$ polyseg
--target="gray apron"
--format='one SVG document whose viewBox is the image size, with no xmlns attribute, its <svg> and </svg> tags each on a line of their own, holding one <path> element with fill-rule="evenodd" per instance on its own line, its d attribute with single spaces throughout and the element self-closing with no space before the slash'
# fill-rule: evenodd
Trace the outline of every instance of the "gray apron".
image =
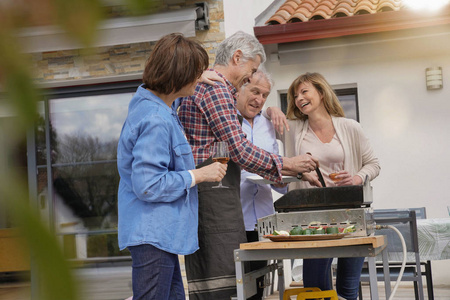
<svg viewBox="0 0 450 300">
<path fill-rule="evenodd" d="M 202 183 L 198 184 L 199 207 L 199 225 L 198 236 L 200 249 L 193 254 L 185 256 L 185 261 L 190 300 L 227 300 L 236 295 L 236 285 L 234 256 L 233 251 L 239 248 L 241 243 L 247 242 L 240 199 L 240 167 L 231 160 L 228 163 L 227 173 L 222 182 L 228 189 L 211 188 L 219 183 Z M 211 163 L 211 158 L 196 167 L 198 168 Z"/>
</svg>

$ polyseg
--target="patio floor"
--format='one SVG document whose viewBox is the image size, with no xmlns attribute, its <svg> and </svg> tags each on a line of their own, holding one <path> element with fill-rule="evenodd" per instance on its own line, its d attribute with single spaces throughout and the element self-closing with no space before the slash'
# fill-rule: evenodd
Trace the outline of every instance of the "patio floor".
<svg viewBox="0 0 450 300">
<path fill-rule="evenodd" d="M 408 282 L 400 285 L 395 295 L 394 300 L 411 300 L 415 299 L 414 293 L 413 284 Z M 450 299 L 450 285 L 445 286 L 434 286 L 434 300 L 446 300 Z M 363 299 L 371 300 L 370 299 L 369 287 L 366 283 L 363 287 Z M 379 296 L 380 296 L 379 300 L 386 300 L 384 293 L 384 288 L 382 283 L 379 283 Z M 278 292 L 273 293 L 275 294 L 268 296 L 270 297 L 264 298 L 267 300 L 279 300 L 279 296 Z M 426 286 L 424 289 L 425 299 L 428 299 L 426 292 Z M 291 297 L 292 300 L 296 299 L 296 296 Z"/>
<path fill-rule="evenodd" d="M 80 278 L 81 294 L 80 299 L 87 300 L 123 300 L 132 295 L 131 284 L 131 267 L 126 266 L 120 267 L 81 269 L 76 271 Z M 0 281 L 0 299 L 5 300 L 31 300 L 30 289 L 30 281 L 15 281 Z M 409 300 L 414 299 L 414 292 L 412 282 L 402 282 L 398 289 L 394 299 L 399 300 Z M 435 300 L 446 300 L 450 299 L 450 285 L 444 285 L 442 286 L 434 286 Z M 363 287 L 363 299 L 370 299 L 369 288 L 366 283 Z M 380 300 L 385 300 L 383 284 L 379 282 L 379 288 Z M 279 294 L 276 292 L 265 299 L 270 300 L 274 300 L 279 299 Z M 428 299 L 426 292 L 426 288 L 424 288 L 425 299 Z"/>
</svg>

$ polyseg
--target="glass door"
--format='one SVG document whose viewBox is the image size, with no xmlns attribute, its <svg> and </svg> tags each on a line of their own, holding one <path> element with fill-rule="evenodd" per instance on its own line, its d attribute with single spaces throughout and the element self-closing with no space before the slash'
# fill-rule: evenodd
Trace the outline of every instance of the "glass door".
<svg viewBox="0 0 450 300">
<path fill-rule="evenodd" d="M 127 114 L 129 102 L 140 82 L 130 82 L 60 89 L 49 91 L 46 99 L 39 104 L 39 120 L 35 127 L 34 138 L 36 160 L 34 172 L 36 179 L 37 204 L 40 214 L 57 236 L 67 259 L 76 263 L 74 270 L 82 286 L 82 299 L 124 299 L 131 296 L 131 259 L 127 250 L 119 251 L 117 239 L 117 195 L 119 179 L 116 161 L 116 149 L 122 126 Z"/>
<path fill-rule="evenodd" d="M 49 123 L 44 134 L 37 135 L 37 145 L 46 146 L 38 150 L 38 196 L 41 213 L 47 218 L 57 234 L 61 236 L 61 241 L 64 246 L 64 250 L 68 258 L 81 259 L 92 257 L 105 257 L 121 255 L 116 246 L 117 218 L 117 190 L 119 179 L 116 166 L 116 148 L 121 128 L 126 116 L 128 103 L 133 93 L 123 93 L 119 94 L 87 96 L 48 100 L 48 109 Z M 43 137 L 49 139 L 44 144 Z M 47 149 L 51 151 L 41 151 Z"/>
</svg>

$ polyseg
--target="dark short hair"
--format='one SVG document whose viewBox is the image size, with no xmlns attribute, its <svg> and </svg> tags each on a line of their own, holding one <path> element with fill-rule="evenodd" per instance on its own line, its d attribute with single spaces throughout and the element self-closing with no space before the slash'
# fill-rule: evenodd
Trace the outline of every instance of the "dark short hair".
<svg viewBox="0 0 450 300">
<path fill-rule="evenodd" d="M 183 87 L 192 83 L 200 77 L 204 70 L 208 67 L 209 63 L 208 55 L 201 45 L 197 42 L 186 38 L 181 34 L 176 33 L 172 33 L 161 38 L 156 44 L 150 56 L 147 61 L 143 75 L 143 82 L 147 88 L 162 94 L 167 94 L 179 92 Z"/>
</svg>

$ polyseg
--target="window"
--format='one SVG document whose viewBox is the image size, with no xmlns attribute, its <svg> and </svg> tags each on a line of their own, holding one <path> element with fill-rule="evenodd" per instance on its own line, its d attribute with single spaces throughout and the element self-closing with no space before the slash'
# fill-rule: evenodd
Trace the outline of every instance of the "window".
<svg viewBox="0 0 450 300">
<path fill-rule="evenodd" d="M 344 110 L 345 116 L 349 118 L 353 119 L 359 122 L 359 110 L 358 105 L 357 88 L 344 88 L 342 89 L 335 89 L 335 92 Z M 281 93 L 280 98 L 281 109 L 286 115 L 287 109 L 287 93 Z"/>
<path fill-rule="evenodd" d="M 359 122 L 359 111 L 358 104 L 357 89 L 355 88 L 348 88 L 344 89 L 336 89 L 335 92 L 343 108 L 346 117 L 349 118 L 353 119 Z"/>
<path fill-rule="evenodd" d="M 126 82 L 54 89 L 48 92 L 45 100 L 39 103 L 39 120 L 35 130 L 35 140 L 36 148 L 35 159 L 38 203 L 41 214 L 50 224 L 61 238 L 65 253 L 68 258 L 83 259 L 98 257 L 106 257 L 130 255 L 126 252 L 120 252 L 117 245 L 117 195 L 119 179 L 116 161 L 117 144 L 128 109 L 128 104 L 141 81 Z"/>
</svg>

